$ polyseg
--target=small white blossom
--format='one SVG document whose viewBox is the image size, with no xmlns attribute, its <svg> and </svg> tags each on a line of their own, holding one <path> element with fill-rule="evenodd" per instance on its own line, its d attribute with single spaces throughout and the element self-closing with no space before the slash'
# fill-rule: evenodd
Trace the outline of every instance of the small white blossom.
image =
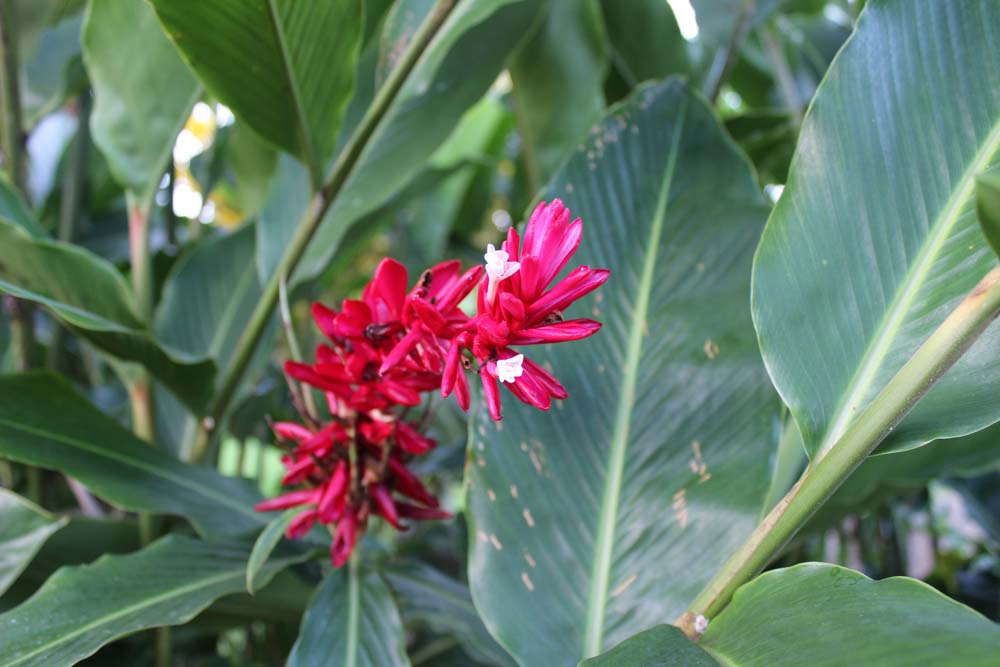
<svg viewBox="0 0 1000 667">
<path fill-rule="evenodd" d="M 696 618 L 694 624 L 694 628 L 696 632 L 700 635 L 704 633 L 707 628 L 709 623 L 708 619 L 704 616 L 699 614 Z"/>
<path fill-rule="evenodd" d="M 486 271 L 491 280 L 503 280 L 513 275 L 518 271 L 520 266 L 519 262 L 509 262 L 509 253 L 503 250 L 497 250 L 493 244 L 488 244 L 487 251 L 484 256 L 486 263 Z"/>
<path fill-rule="evenodd" d="M 496 370 L 498 379 L 501 383 L 508 382 L 512 383 L 523 374 L 523 366 L 524 354 L 519 354 L 507 359 L 501 359 L 496 362 Z"/>
</svg>

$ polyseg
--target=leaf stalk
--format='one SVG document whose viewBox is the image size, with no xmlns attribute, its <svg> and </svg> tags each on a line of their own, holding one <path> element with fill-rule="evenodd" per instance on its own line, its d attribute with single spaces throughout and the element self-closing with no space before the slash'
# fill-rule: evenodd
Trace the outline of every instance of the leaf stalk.
<svg viewBox="0 0 1000 667">
<path fill-rule="evenodd" d="M 989 272 L 907 362 L 849 427 L 834 446 L 810 464 L 795 485 L 763 520 L 747 540 L 722 567 L 685 612 L 674 623 L 692 639 L 699 638 L 694 624 L 700 615 L 710 620 L 718 615 L 729 602 L 737 589 L 757 575 L 790 540 L 812 515 L 877 447 L 1000 314 L 1000 266 Z"/>
</svg>

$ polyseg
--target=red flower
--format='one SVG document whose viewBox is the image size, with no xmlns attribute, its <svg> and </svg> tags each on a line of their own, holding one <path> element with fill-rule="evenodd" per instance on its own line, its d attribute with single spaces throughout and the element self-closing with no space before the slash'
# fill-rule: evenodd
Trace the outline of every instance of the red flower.
<svg viewBox="0 0 1000 667">
<path fill-rule="evenodd" d="M 609 270 L 580 266 L 550 288 L 554 279 L 566 266 L 579 245 L 582 234 L 582 221 L 578 218 L 570 223 L 570 213 L 557 198 L 551 204 L 539 203 L 526 225 L 523 246 L 516 230 L 511 228 L 500 250 L 489 245 L 486 255 L 486 276 L 480 283 L 478 294 L 478 313 L 465 328 L 472 340 L 456 338 L 449 352 L 442 380 L 442 395 L 448 395 L 460 383 L 462 375 L 457 363 L 463 348 L 469 348 L 480 365 L 480 373 L 488 406 L 494 419 L 501 419 L 499 384 L 504 384 L 523 402 L 547 411 L 553 398 L 562 399 L 568 395 L 564 387 L 549 373 L 509 346 L 571 341 L 588 337 L 601 329 L 601 323 L 590 319 L 563 320 L 563 311 L 575 301 L 602 285 L 610 275 Z"/>
</svg>

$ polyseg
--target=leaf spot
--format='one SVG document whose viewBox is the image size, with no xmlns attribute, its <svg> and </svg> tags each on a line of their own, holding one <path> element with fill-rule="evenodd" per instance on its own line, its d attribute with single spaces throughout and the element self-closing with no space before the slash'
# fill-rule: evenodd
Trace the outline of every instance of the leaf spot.
<svg viewBox="0 0 1000 667">
<path fill-rule="evenodd" d="M 706 339 L 703 348 L 705 353 L 709 360 L 714 360 L 717 356 L 720 350 L 719 345 L 710 339 Z"/>
<path fill-rule="evenodd" d="M 502 544 L 495 534 L 491 534 L 488 539 L 496 550 L 502 550 L 503 546 Z"/>
<path fill-rule="evenodd" d="M 522 572 L 521 575 L 522 582 L 529 591 L 534 591 L 534 585 L 527 572 Z"/>
<path fill-rule="evenodd" d="M 633 574 L 613 590 L 611 591 L 610 596 L 613 598 L 618 596 L 625 592 L 637 579 L 637 575 Z"/>
<path fill-rule="evenodd" d="M 531 513 L 529 509 L 525 508 L 522 513 L 525 521 L 529 527 L 535 527 L 535 522 Z"/>
</svg>

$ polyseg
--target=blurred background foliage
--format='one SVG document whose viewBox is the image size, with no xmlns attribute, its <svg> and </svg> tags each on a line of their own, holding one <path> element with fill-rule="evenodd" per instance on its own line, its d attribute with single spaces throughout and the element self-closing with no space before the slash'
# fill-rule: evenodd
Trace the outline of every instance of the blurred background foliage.
<svg viewBox="0 0 1000 667">
<path fill-rule="evenodd" d="M 419 116 L 385 139 L 385 152 L 396 163 L 381 188 L 369 187 L 344 233 L 323 238 L 318 252 L 291 284 L 290 314 L 305 351 L 314 348 L 318 335 L 307 319 L 310 301 L 333 303 L 358 292 L 382 256 L 398 257 L 412 272 L 449 256 L 478 263 L 483 247 L 524 216 L 539 192 L 607 107 L 625 98 L 643 81 L 681 74 L 699 87 L 756 168 L 761 190 L 774 201 L 781 193 L 804 112 L 833 57 L 850 32 L 864 0 L 546 0 L 486 15 L 473 38 L 455 42 L 438 76 L 441 88 L 403 112 Z M 149 127 L 169 135 L 168 149 L 155 171 L 151 229 L 155 337 L 175 350 L 225 363 L 262 287 L 285 227 L 297 221 L 309 189 L 309 170 L 270 143 L 191 78 L 171 84 L 187 91 L 178 128 Z M 976 435 L 867 461 L 788 549 L 778 566 L 813 560 L 843 564 L 877 578 L 903 574 L 922 579 L 997 621 L 1000 617 L 1000 431 L 996 426 Z M 129 181 L 92 115 L 106 73 L 95 74 L 84 51 L 85 0 L 14 0 L 28 164 L 26 202 L 0 201 L 7 218 L 23 203 L 50 237 L 73 243 L 129 272 Z M 513 663 L 486 632 L 472 606 L 465 577 L 466 536 L 461 513 L 456 521 L 423 526 L 401 536 L 374 530 L 368 551 L 380 554 L 406 630 L 406 649 L 413 665 L 497 667 Z M 320 569 L 311 563 L 287 569 L 257 595 L 224 596 L 173 635 L 177 665 L 279 665 L 288 655 Z M 0 599 L 0 611 L 22 602 L 60 566 L 90 562 L 100 555 L 132 552 L 140 542 L 135 518 L 105 503 L 62 474 L 0 460 L 0 484 L 60 516 L 69 516 Z M 249 478 L 268 496 L 276 492 L 282 472 L 265 420 L 292 417 L 279 362 L 291 354 L 276 317 L 242 387 L 214 456 L 222 474 Z M 127 425 L 130 419 L 122 364 L 41 309 L 33 309 L 33 364 L 61 372 L 101 410 Z M 432 3 L 428 0 L 367 0 L 353 96 L 345 109 L 344 132 L 350 130 Z M 451 510 L 461 509 L 466 420 L 450 402 L 438 402 L 433 424 L 441 446 L 420 464 Z M 183 402 L 156 383 L 157 442 L 184 460 L 198 424 Z M 794 428 L 787 429 L 775 458 L 772 496 L 779 499 L 807 462 Z M 152 664 L 152 644 L 142 633 L 111 643 L 82 665 Z M 9 310 L 0 314 L 0 371 L 17 371 Z M 164 36 L 164 58 L 144 66 L 186 68 Z M 441 121 L 423 137 L 420 122 L 435 115 Z M 122 150 L 121 133 L 110 137 L 112 150 Z M 127 64 L 137 55 L 119 51 L 115 58 Z M 486 32 L 496 44 L 480 45 Z M 455 94 L 458 79 L 469 89 Z"/>
</svg>

